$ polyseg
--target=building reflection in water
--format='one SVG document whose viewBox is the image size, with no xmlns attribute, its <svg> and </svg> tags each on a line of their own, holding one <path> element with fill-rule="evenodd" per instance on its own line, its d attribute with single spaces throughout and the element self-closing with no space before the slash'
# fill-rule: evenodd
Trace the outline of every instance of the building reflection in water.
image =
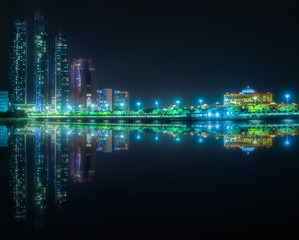
<svg viewBox="0 0 299 240">
<path fill-rule="evenodd" d="M 129 149 L 129 131 L 137 131 L 140 140 L 143 131 L 155 133 L 152 141 L 156 142 L 162 133 L 183 141 L 182 135 L 198 136 L 198 141 L 203 143 L 205 138 L 223 139 L 224 148 L 233 149 L 237 148 L 249 154 L 257 148 L 272 147 L 275 137 L 286 137 L 285 144 L 290 144 L 289 136 L 298 135 L 298 124 L 269 124 L 265 125 L 253 124 L 237 124 L 225 123 L 206 123 L 189 126 L 183 125 L 128 125 L 124 126 L 114 125 L 57 125 L 53 124 L 47 125 L 30 124 L 20 128 L 9 128 L 5 126 L 0 126 L 0 147 L 8 147 L 10 156 L 9 160 L 10 188 L 14 209 L 13 218 L 17 221 L 34 222 L 35 229 L 39 231 L 45 227 L 47 220 L 47 212 L 49 208 L 62 209 L 68 201 L 68 190 L 69 182 L 79 183 L 92 182 L 96 174 L 97 152 L 110 153 L 114 151 L 125 151 Z M 34 205 L 30 215 L 34 219 L 28 219 L 28 205 Z M 33 169 L 29 175 L 28 169 Z M 33 189 L 29 194 L 28 189 Z M 31 199 L 32 203 L 28 204 Z"/>
<path fill-rule="evenodd" d="M 13 218 L 18 221 L 21 220 L 27 220 L 27 166 L 26 156 L 27 158 L 26 151 L 26 135 L 18 132 L 14 132 L 9 139 L 9 145 L 8 143 L 10 156 L 9 162 L 10 184 L 10 190 L 12 194 L 13 204 L 15 210 Z"/>
</svg>

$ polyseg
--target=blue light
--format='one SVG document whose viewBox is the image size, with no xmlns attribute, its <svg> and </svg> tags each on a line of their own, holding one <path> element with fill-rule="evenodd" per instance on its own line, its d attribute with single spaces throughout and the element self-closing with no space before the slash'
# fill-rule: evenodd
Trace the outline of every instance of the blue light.
<svg viewBox="0 0 299 240">
<path fill-rule="evenodd" d="M 142 104 L 139 102 L 137 102 L 137 105 L 140 106 Z"/>
<path fill-rule="evenodd" d="M 287 140 L 285 143 L 285 145 L 289 145 L 291 143 Z"/>
<path fill-rule="evenodd" d="M 285 97 L 288 98 L 291 96 L 288 94 L 287 93 Z"/>
<path fill-rule="evenodd" d="M 249 94 L 256 93 L 255 90 L 251 89 L 245 89 L 241 91 L 240 94 Z"/>
</svg>

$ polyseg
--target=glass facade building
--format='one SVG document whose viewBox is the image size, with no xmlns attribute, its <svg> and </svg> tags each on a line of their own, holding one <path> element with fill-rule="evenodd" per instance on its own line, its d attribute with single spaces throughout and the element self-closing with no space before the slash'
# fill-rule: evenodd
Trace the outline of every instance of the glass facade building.
<svg viewBox="0 0 299 240">
<path fill-rule="evenodd" d="M 114 111 L 129 111 L 129 93 L 125 91 L 114 91 Z"/>
<path fill-rule="evenodd" d="M 112 89 L 102 89 L 97 91 L 98 93 L 98 107 L 99 111 L 113 111 L 113 102 L 112 104 L 113 98 L 113 94 Z"/>
<path fill-rule="evenodd" d="M 59 112 L 64 112 L 68 110 L 69 100 L 69 76 L 68 53 L 68 45 L 67 40 L 64 34 L 63 33 L 59 33 L 57 37 L 56 35 L 55 42 L 55 54 L 54 58 L 55 64 L 55 95 L 56 103 L 55 109 Z"/>
<path fill-rule="evenodd" d="M 81 59 L 74 59 L 71 65 L 70 72 L 70 101 L 71 107 L 75 110 L 86 110 L 88 111 L 92 109 L 92 105 L 97 105 L 97 86 L 96 71 L 95 66 L 91 59 L 85 59 L 79 58 Z"/>
<path fill-rule="evenodd" d="M 0 91 L 0 112 L 6 112 L 8 111 L 9 101 L 8 96 L 8 92 L 6 91 Z"/>
<path fill-rule="evenodd" d="M 48 45 L 47 22 L 47 16 L 45 10 L 39 10 L 35 12 L 35 30 L 34 35 L 35 33 L 34 40 L 34 69 L 35 87 L 35 91 L 36 111 L 41 112 L 45 111 L 48 105 L 49 101 L 49 86 L 48 88 L 49 82 L 49 62 Z"/>
<path fill-rule="evenodd" d="M 27 104 L 27 19 L 18 19 L 14 21 L 13 28 L 13 40 L 10 52 L 10 63 L 9 86 L 9 95 L 10 101 L 12 105 L 17 104 Z"/>
</svg>

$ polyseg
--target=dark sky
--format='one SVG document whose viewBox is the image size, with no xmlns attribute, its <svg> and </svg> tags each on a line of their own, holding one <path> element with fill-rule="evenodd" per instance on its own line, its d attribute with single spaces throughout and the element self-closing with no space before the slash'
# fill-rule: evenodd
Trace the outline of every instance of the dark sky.
<svg viewBox="0 0 299 240">
<path fill-rule="evenodd" d="M 282 101 L 285 93 L 290 92 L 293 101 L 298 101 L 299 57 L 299 1 L 281 1 L 277 3 L 270 1 L 198 1 L 194 2 L 182 1 L 100 1 L 41 1 L 19 1 L 8 1 L 1 6 L 0 14 L 1 20 L 1 84 L 1 90 L 8 90 L 8 50 L 11 40 L 13 19 L 19 17 L 27 17 L 32 41 L 34 11 L 40 8 L 48 9 L 49 33 L 52 39 L 57 32 L 59 27 L 67 33 L 70 41 L 70 58 L 92 58 L 96 66 L 98 82 L 98 88 L 110 88 L 130 91 L 132 106 L 138 99 L 148 108 L 157 98 L 166 107 L 176 99 L 180 99 L 183 105 L 196 104 L 200 97 L 209 102 L 222 101 L 222 95 L 228 91 L 239 91 L 249 85 L 258 91 L 272 91 L 277 101 Z M 33 81 L 30 73 L 29 81 Z"/>
</svg>

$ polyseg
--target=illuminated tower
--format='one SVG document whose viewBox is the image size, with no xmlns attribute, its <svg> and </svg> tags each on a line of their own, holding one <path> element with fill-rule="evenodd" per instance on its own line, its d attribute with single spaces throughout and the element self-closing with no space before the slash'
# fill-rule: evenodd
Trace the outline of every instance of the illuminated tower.
<svg viewBox="0 0 299 240">
<path fill-rule="evenodd" d="M 21 19 L 19 20 L 15 20 L 13 26 L 13 41 L 10 54 L 10 83 L 9 96 L 11 104 L 27 104 L 27 19 Z"/>
<path fill-rule="evenodd" d="M 69 82 L 68 49 L 68 43 L 64 34 L 60 32 L 56 37 L 55 40 L 55 86 L 56 104 L 55 109 L 60 112 L 65 112 L 67 109 L 68 104 L 69 106 Z"/>
<path fill-rule="evenodd" d="M 79 58 L 81 59 L 74 59 L 71 65 L 70 80 L 70 102 L 73 108 L 77 109 L 90 110 L 92 105 L 92 104 L 96 104 L 97 100 L 97 87 L 96 70 L 94 64 L 91 59 L 85 59 Z"/>
<path fill-rule="evenodd" d="M 34 67 L 35 87 L 35 91 L 36 111 L 41 112 L 45 111 L 47 109 L 49 94 L 48 83 L 49 85 L 49 73 L 48 68 L 49 68 L 48 45 L 47 22 L 47 18 L 45 10 L 40 10 L 35 12 L 35 24 L 34 55 Z"/>
</svg>

